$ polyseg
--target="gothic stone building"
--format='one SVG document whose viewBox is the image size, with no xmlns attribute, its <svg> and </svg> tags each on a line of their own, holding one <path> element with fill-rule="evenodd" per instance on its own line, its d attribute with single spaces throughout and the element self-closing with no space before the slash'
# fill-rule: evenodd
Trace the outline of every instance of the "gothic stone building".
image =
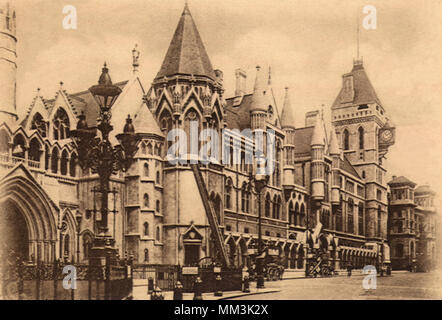
<svg viewBox="0 0 442 320">
<path fill-rule="evenodd" d="M 389 146 L 394 143 L 394 127 L 388 119 L 387 111 L 375 93 L 361 61 L 354 61 L 352 71 L 343 75 L 342 88 L 332 106 L 332 130 L 327 133 L 322 115 L 318 110 L 307 113 L 304 127 L 296 127 L 288 89 L 282 106 L 276 105 L 270 75 L 257 68 L 253 92 L 245 92 L 247 74 L 239 68 L 236 73 L 236 88 L 234 97 L 224 97 L 222 71 L 213 68 L 189 9 L 186 5 L 163 61 L 151 87 L 146 90 L 139 79 L 138 51 L 133 51 L 133 76 L 129 80 L 116 83 L 123 90 L 112 107 L 112 141 L 116 143 L 115 134 L 122 132 L 126 117 L 129 113 L 134 120 L 135 131 L 142 137 L 134 162 L 128 172 L 112 176 L 111 183 L 109 229 L 115 240 L 120 256 L 133 254 L 136 264 L 192 265 L 202 258 L 217 256 L 210 224 L 215 223 L 229 262 L 237 266 L 247 265 L 256 253 L 259 205 L 262 213 L 262 229 L 267 255 L 283 263 L 289 268 L 303 270 L 308 253 L 322 250 L 339 269 L 350 262 L 357 267 L 389 261 L 389 247 L 387 243 L 387 187 L 383 160 Z M 89 126 L 94 126 L 100 109 L 89 90 L 71 93 L 61 84 L 53 99 L 45 99 L 38 91 L 22 119 L 16 117 L 15 94 L 16 54 L 15 12 L 9 5 L 1 8 L 1 60 L 2 79 L 8 82 L 1 88 L 0 103 L 0 171 L 1 231 L 9 248 L 31 261 L 42 260 L 48 262 L 61 258 L 79 262 L 86 261 L 96 230 L 94 221 L 99 220 L 99 194 L 92 191 L 98 184 L 98 176 L 79 168 L 76 148 L 70 137 L 70 131 L 75 129 L 78 116 L 84 112 Z M 198 121 L 198 132 L 209 127 L 216 130 L 233 129 L 221 138 L 225 146 L 239 153 L 239 163 L 214 163 L 197 165 L 201 180 L 189 165 L 168 163 L 166 155 L 170 142 L 166 138 L 170 129 L 182 129 L 189 134 L 191 121 Z M 252 132 L 274 130 L 276 151 L 273 165 L 275 169 L 262 193 L 261 202 L 250 182 L 245 153 L 254 148 L 254 141 L 238 133 L 250 127 Z M 82 216 L 81 223 L 77 226 L 76 215 Z M 209 219 L 211 213 L 216 214 L 215 222 Z"/>
<path fill-rule="evenodd" d="M 389 241 L 391 246 L 392 252 L 391 260 L 393 269 L 409 269 L 414 266 L 422 271 L 433 269 L 436 259 L 436 229 L 437 225 L 436 212 L 434 205 L 434 199 L 435 193 L 426 185 L 420 186 L 416 188 L 416 184 L 405 177 L 394 177 L 388 184 L 390 187 L 391 193 L 389 211 Z"/>
</svg>

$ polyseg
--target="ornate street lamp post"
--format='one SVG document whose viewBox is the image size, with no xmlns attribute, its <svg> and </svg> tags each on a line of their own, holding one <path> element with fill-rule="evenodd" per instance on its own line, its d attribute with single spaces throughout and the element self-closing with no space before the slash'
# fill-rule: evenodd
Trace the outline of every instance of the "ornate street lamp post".
<svg viewBox="0 0 442 320">
<path fill-rule="evenodd" d="M 118 86 L 113 85 L 105 62 L 97 85 L 92 86 L 89 90 L 94 97 L 100 108 L 98 122 L 96 127 L 88 127 L 85 115 L 82 113 L 77 124 L 77 129 L 71 132 L 72 137 L 77 146 L 80 166 L 84 169 L 90 169 L 93 174 L 98 173 L 101 197 L 101 219 L 98 225 L 98 235 L 95 236 L 94 244 L 93 248 L 113 248 L 115 241 L 108 232 L 108 195 L 110 191 L 109 185 L 110 177 L 120 171 L 127 171 L 133 161 L 133 157 L 137 149 L 138 136 L 135 134 L 135 130 L 129 115 L 127 118 L 123 133 L 116 136 L 120 144 L 113 147 L 109 139 L 109 133 L 114 129 L 110 122 L 112 115 L 111 108 L 122 90 Z M 105 250 L 112 251 L 116 254 L 115 250 Z M 97 136 L 97 130 L 100 132 Z"/>
<path fill-rule="evenodd" d="M 254 175 L 250 171 L 250 181 L 254 188 L 258 196 L 258 250 L 256 262 L 257 280 L 257 288 L 264 288 L 264 276 L 263 272 L 264 264 L 263 250 L 262 233 L 262 208 L 261 197 L 262 191 L 268 183 L 269 179 L 269 175 L 266 174 L 265 169 L 261 167 L 262 168 L 257 168 L 256 174 Z M 256 162 L 262 164 L 262 156 Z"/>
</svg>

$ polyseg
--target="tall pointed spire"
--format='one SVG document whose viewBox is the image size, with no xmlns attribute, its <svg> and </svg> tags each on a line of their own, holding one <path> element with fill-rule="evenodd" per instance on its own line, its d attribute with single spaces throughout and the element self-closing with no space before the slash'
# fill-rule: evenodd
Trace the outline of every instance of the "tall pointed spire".
<svg viewBox="0 0 442 320">
<path fill-rule="evenodd" d="M 215 81 L 216 77 L 212 65 L 209 58 L 194 21 L 191 15 L 187 2 L 186 2 L 180 19 L 159 72 L 156 77 L 157 79 L 178 74 L 192 75 L 197 76 L 205 76 Z"/>
<path fill-rule="evenodd" d="M 283 107 L 281 114 L 281 127 L 284 128 L 288 127 L 295 128 L 295 119 L 293 111 L 290 100 L 289 89 L 287 86 L 285 89 L 286 90 Z"/>
<path fill-rule="evenodd" d="M 316 117 L 316 121 L 315 126 L 313 130 L 313 133 L 311 142 L 311 146 L 319 145 L 324 146 L 325 146 L 326 139 L 325 134 L 324 128 L 323 121 L 319 115 Z"/>
<path fill-rule="evenodd" d="M 255 67 L 257 70 L 254 88 L 252 98 L 250 111 L 267 111 L 268 104 L 265 96 L 266 90 L 265 79 L 263 79 L 263 75 L 262 75 L 260 70 L 260 66 Z"/>
<path fill-rule="evenodd" d="M 329 151 L 330 156 L 331 155 L 340 155 L 340 150 L 338 140 L 334 126 L 333 124 L 332 127 L 330 134 Z"/>
</svg>

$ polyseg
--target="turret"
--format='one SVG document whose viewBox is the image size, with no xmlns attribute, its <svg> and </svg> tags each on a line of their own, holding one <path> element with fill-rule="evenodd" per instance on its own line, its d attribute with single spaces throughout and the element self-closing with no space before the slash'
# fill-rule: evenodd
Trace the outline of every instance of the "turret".
<svg viewBox="0 0 442 320">
<path fill-rule="evenodd" d="M 295 176 L 294 178 L 295 170 L 294 166 L 295 148 L 294 138 L 295 132 L 295 126 L 293 110 L 290 102 L 290 98 L 288 88 L 286 87 L 286 92 L 285 96 L 284 103 L 281 115 L 281 126 L 285 134 L 284 145 L 283 144 L 284 154 L 284 168 L 283 166 L 284 173 L 283 186 L 286 188 L 292 188 L 294 185 Z"/>
<path fill-rule="evenodd" d="M 5 121 L 10 124 L 14 123 L 17 119 L 16 108 L 16 76 L 17 64 L 16 45 L 17 41 L 16 34 L 16 16 L 15 9 L 9 1 L 0 0 L 0 72 L 2 80 L 2 84 L 0 87 L 0 117 L 1 121 Z"/>
<path fill-rule="evenodd" d="M 330 136 L 329 147 L 329 154 L 332 158 L 332 174 L 331 197 L 331 203 L 339 206 L 340 199 L 339 188 L 340 190 L 339 168 L 340 156 L 341 152 L 339 146 L 334 126 L 332 125 Z"/>
<path fill-rule="evenodd" d="M 324 175 L 325 177 L 324 168 L 324 158 L 325 144 L 326 142 L 323 122 L 321 117 L 317 117 L 313 132 L 311 143 L 312 161 L 311 167 L 312 187 L 312 198 L 315 200 L 320 200 L 324 199 L 324 188 L 325 184 Z"/>
<path fill-rule="evenodd" d="M 259 65 L 256 68 L 257 70 L 254 88 L 251 103 L 250 109 L 251 117 L 251 124 L 252 130 L 259 129 L 265 129 L 265 124 L 267 113 L 267 109 L 269 104 L 267 98 L 266 93 L 266 86 L 264 77 L 261 73 Z"/>
</svg>

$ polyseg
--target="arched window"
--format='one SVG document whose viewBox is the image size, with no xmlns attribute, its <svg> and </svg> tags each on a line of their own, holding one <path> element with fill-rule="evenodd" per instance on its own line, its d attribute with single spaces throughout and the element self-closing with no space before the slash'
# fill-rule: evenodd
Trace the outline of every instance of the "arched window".
<svg viewBox="0 0 442 320">
<path fill-rule="evenodd" d="M 228 179 L 226 184 L 225 187 L 224 194 L 225 192 L 225 207 L 226 209 L 230 209 L 232 208 L 231 203 L 232 183 L 230 179 Z"/>
<path fill-rule="evenodd" d="M 25 140 L 22 134 L 18 134 L 14 137 L 13 144 L 13 156 L 16 157 L 25 159 Z"/>
<path fill-rule="evenodd" d="M 349 150 L 350 148 L 349 140 L 350 136 L 349 138 L 349 133 L 347 129 L 346 128 L 343 132 L 343 144 L 344 150 Z"/>
<path fill-rule="evenodd" d="M 351 197 L 348 201 L 347 208 L 347 232 L 349 233 L 353 233 L 354 231 L 354 221 L 353 217 L 354 207 L 354 203 L 352 198 Z"/>
<path fill-rule="evenodd" d="M 0 130 L 0 153 L 2 153 L 7 154 L 9 151 L 9 136 L 6 130 Z"/>
<path fill-rule="evenodd" d="M 290 201 L 288 210 L 289 212 L 289 224 L 291 225 L 295 225 L 296 221 L 295 220 L 296 217 L 293 205 L 293 203 L 294 202 Z"/>
<path fill-rule="evenodd" d="M 381 232 L 382 216 L 382 210 L 381 206 L 378 206 L 377 219 L 377 233 L 378 237 L 381 237 Z"/>
<path fill-rule="evenodd" d="M 160 206 L 160 200 L 156 200 L 156 209 L 157 213 L 161 213 Z"/>
<path fill-rule="evenodd" d="M 58 167 L 59 153 L 57 148 L 54 148 L 52 152 L 51 159 L 51 169 L 52 173 L 57 173 L 58 171 Z"/>
<path fill-rule="evenodd" d="M 359 127 L 358 131 L 359 141 L 359 149 L 364 149 L 364 131 L 363 127 Z"/>
<path fill-rule="evenodd" d="M 143 142 L 141 145 L 141 152 L 144 156 L 146 153 L 147 152 L 145 143 Z"/>
<path fill-rule="evenodd" d="M 265 215 L 266 217 L 270 217 L 270 211 L 271 201 L 270 194 L 268 193 L 266 194 L 265 205 Z"/>
<path fill-rule="evenodd" d="M 296 201 L 294 212 L 295 216 L 295 225 L 301 225 L 302 221 L 301 223 L 301 218 L 299 209 L 299 205 Z"/>
<path fill-rule="evenodd" d="M 144 163 L 143 170 L 143 174 L 146 178 L 147 177 L 149 176 L 149 167 L 148 163 Z"/>
<path fill-rule="evenodd" d="M 46 144 L 45 146 L 45 170 L 48 170 L 49 169 L 50 155 L 50 151 L 48 146 Z"/>
<path fill-rule="evenodd" d="M 249 205 L 250 197 L 248 185 L 245 183 L 244 183 L 241 190 L 241 209 L 243 212 L 248 213 L 249 211 Z"/>
<path fill-rule="evenodd" d="M 148 236 L 149 234 L 149 223 L 147 222 L 146 221 L 143 225 L 143 232 L 144 236 Z"/>
<path fill-rule="evenodd" d="M 364 223 L 363 225 L 364 219 L 364 207 L 362 203 L 359 203 L 358 208 L 358 227 L 359 235 L 364 235 Z"/>
<path fill-rule="evenodd" d="M 306 222 L 305 218 L 306 218 L 305 208 L 304 204 L 301 204 L 300 213 L 300 225 L 302 226 L 306 226 Z"/>
<path fill-rule="evenodd" d="M 64 256 L 69 258 L 70 256 L 70 238 L 69 234 L 66 234 L 64 238 Z"/>
<path fill-rule="evenodd" d="M 28 153 L 29 160 L 33 161 L 40 162 L 40 153 L 41 155 L 40 148 L 40 144 L 36 138 L 35 138 L 31 140 L 29 150 L 29 155 Z"/>
<path fill-rule="evenodd" d="M 64 139 L 69 138 L 70 134 L 70 125 L 69 118 L 66 112 L 63 108 L 59 108 L 56 113 L 53 120 L 53 129 L 54 139 L 56 140 L 60 140 Z"/>
<path fill-rule="evenodd" d="M 147 147 L 147 153 L 151 155 L 153 153 L 152 149 L 152 145 L 149 143 Z"/>
<path fill-rule="evenodd" d="M 149 262 L 149 251 L 146 247 L 146 249 L 144 249 L 144 262 Z"/>
<path fill-rule="evenodd" d="M 280 217 L 280 198 L 275 195 L 273 199 L 273 211 L 272 218 L 277 219 L 281 218 Z"/>
<path fill-rule="evenodd" d="M 161 230 L 160 226 L 157 226 L 156 231 L 156 240 L 159 242 L 161 242 Z"/>
<path fill-rule="evenodd" d="M 90 250 L 92 247 L 92 239 L 90 235 L 88 234 L 84 234 L 83 237 L 83 253 L 84 259 L 90 258 L 89 257 Z"/>
<path fill-rule="evenodd" d="M 143 197 L 143 203 L 144 207 L 149 208 L 149 196 L 146 192 Z"/>
<path fill-rule="evenodd" d="M 161 183 L 160 178 L 160 173 L 158 170 L 156 173 L 156 184 L 160 185 L 159 184 Z"/>
<path fill-rule="evenodd" d="M 200 145 L 201 143 L 198 138 L 201 131 L 201 123 L 198 112 L 193 109 L 190 109 L 186 114 L 184 118 L 184 130 L 187 136 L 187 143 L 188 153 L 190 154 L 194 152 L 198 153 L 198 150 L 200 150 Z M 198 145 L 197 150 L 191 150 L 191 140 L 193 139 L 197 141 L 198 141 Z M 197 132 L 191 132 L 191 123 L 193 126 L 195 121 L 197 125 Z M 198 155 L 197 153 L 196 155 L 192 155 L 194 156 Z"/>
<path fill-rule="evenodd" d="M 67 150 L 63 150 L 61 158 L 60 167 L 60 171 L 62 175 L 67 175 L 68 163 L 68 154 Z"/>
<path fill-rule="evenodd" d="M 74 153 L 73 153 L 70 160 L 69 167 L 70 175 L 73 177 L 77 176 L 76 175 L 76 171 L 77 155 Z"/>
<path fill-rule="evenodd" d="M 342 231 L 342 211 L 344 208 L 344 201 L 341 196 L 340 200 L 339 201 L 339 206 L 336 210 L 336 231 Z"/>
<path fill-rule="evenodd" d="M 40 113 L 37 112 L 33 117 L 31 124 L 31 129 L 36 130 L 40 133 L 42 137 L 46 137 L 46 123 Z"/>
</svg>

